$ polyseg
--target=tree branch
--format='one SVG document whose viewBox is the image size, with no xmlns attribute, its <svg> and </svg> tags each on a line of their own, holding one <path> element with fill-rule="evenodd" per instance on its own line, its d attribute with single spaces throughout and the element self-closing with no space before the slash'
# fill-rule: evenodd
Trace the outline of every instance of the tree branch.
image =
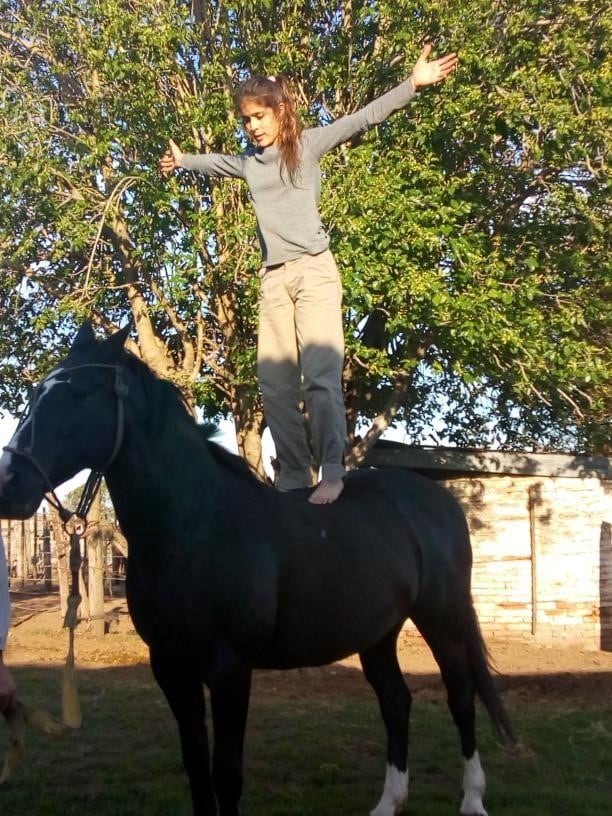
<svg viewBox="0 0 612 816">
<path fill-rule="evenodd" d="M 365 436 L 351 449 L 346 458 L 346 464 L 348 468 L 356 468 L 364 462 L 368 452 L 397 415 L 399 409 L 405 400 L 414 379 L 414 371 L 400 374 L 397 379 L 387 406 L 373 421 Z"/>
</svg>

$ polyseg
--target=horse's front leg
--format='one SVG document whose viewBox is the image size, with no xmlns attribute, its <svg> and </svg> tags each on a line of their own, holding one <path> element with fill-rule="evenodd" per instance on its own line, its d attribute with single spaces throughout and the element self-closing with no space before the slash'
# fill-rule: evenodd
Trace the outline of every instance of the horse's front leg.
<svg viewBox="0 0 612 816">
<path fill-rule="evenodd" d="M 394 816 L 399 813 L 408 797 L 408 744 L 411 703 L 411 695 L 404 681 L 396 656 L 396 644 L 398 628 L 387 634 L 378 644 L 360 653 L 360 657 L 365 676 L 377 695 L 387 734 L 387 768 L 383 793 L 378 805 L 371 812 L 371 816 Z"/>
<path fill-rule="evenodd" d="M 239 816 L 239 803 L 243 786 L 243 750 L 251 683 L 251 669 L 243 664 L 231 654 L 225 653 L 217 665 L 211 677 L 207 678 L 210 693 L 214 732 L 213 783 L 219 807 L 219 816 Z"/>
<path fill-rule="evenodd" d="M 184 659 L 172 654 L 156 651 L 151 647 L 150 654 L 151 665 L 155 678 L 167 699 L 178 725 L 182 750 L 183 763 L 190 783 L 194 816 L 217 816 L 217 807 L 210 770 L 210 759 L 205 717 L 205 702 L 203 684 L 198 671 Z"/>
</svg>

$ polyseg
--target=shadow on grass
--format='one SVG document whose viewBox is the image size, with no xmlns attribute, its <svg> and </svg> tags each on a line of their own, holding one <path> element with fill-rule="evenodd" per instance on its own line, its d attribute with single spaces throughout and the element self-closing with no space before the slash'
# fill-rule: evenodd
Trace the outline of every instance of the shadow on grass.
<svg viewBox="0 0 612 816">
<path fill-rule="evenodd" d="M 79 676 L 83 714 L 83 728 L 58 739 L 28 731 L 28 758 L 8 785 L 0 789 L 0 814 L 9 816 L 189 816 L 191 809 L 186 777 L 182 769 L 176 725 L 147 665 L 81 670 Z M 381 793 L 385 770 L 384 736 L 377 705 L 359 670 L 338 665 L 300 672 L 258 672 L 255 678 L 246 744 L 245 791 L 241 813 L 247 816 L 367 816 Z M 491 816 L 581 816 L 585 813 L 604 813 L 612 797 L 609 758 L 612 741 L 610 697 L 579 706 L 571 695 L 546 702 L 540 693 L 526 702 L 535 678 L 526 676 L 503 679 L 510 690 L 510 712 L 523 743 L 517 752 L 501 748 L 493 742 L 485 717 L 479 713 L 479 746 L 489 784 L 487 804 Z M 462 768 L 456 732 L 447 711 L 438 676 L 420 674 L 408 681 L 415 692 L 411 739 L 411 797 L 406 813 L 422 816 L 444 816 L 458 813 Z M 23 700 L 58 714 L 62 667 L 16 666 L 15 673 Z M 547 688 L 568 683 L 567 676 L 546 675 Z M 7 732 L 0 731 L 0 750 L 5 750 Z"/>
</svg>

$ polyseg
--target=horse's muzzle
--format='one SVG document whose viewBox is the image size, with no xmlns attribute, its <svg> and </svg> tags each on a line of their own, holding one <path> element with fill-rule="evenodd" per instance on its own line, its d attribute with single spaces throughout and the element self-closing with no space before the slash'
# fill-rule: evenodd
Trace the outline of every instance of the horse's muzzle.
<svg viewBox="0 0 612 816">
<path fill-rule="evenodd" d="M 23 478 L 14 470 L 0 460 L 0 518 L 16 520 L 23 520 L 33 515 L 37 509 L 44 495 L 44 489 L 41 485 L 39 479 L 34 480 L 38 483 L 26 485 L 26 481 L 31 481 Z"/>
</svg>

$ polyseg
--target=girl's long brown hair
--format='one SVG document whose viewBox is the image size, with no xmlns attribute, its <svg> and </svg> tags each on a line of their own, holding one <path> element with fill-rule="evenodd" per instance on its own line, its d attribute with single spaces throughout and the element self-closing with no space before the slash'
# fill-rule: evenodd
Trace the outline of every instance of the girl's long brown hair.
<svg viewBox="0 0 612 816">
<path fill-rule="evenodd" d="M 254 75 L 240 85 L 235 94 L 234 101 L 236 108 L 239 114 L 243 101 L 252 100 L 261 105 L 273 109 L 279 121 L 278 145 L 281 158 L 281 172 L 286 169 L 293 184 L 295 184 L 298 176 L 300 160 L 300 136 L 303 128 L 296 110 L 288 79 L 281 75 L 270 77 L 259 75 Z"/>
</svg>

